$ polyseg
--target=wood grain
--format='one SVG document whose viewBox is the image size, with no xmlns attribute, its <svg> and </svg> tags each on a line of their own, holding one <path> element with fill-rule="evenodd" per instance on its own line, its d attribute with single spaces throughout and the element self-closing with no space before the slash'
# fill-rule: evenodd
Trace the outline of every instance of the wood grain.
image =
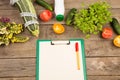
<svg viewBox="0 0 120 80">
<path fill-rule="evenodd" d="M 120 76 L 119 71 L 120 73 L 120 57 L 116 58 L 117 57 L 104 57 L 100 58 L 87 58 L 86 62 L 87 60 L 87 74 L 90 75 L 94 75 L 98 76 L 99 74 L 99 76 L 106 75 L 113 75 Z"/>
<path fill-rule="evenodd" d="M 35 67 L 36 63 L 35 63 L 36 61 L 35 60 L 37 59 L 33 58 L 24 58 L 26 59 L 22 58 L 24 59 L 0 59 L 0 77 L 21 77 L 26 76 L 28 77 L 35 76 Z M 110 57 L 108 58 L 105 57 L 101 58 L 88 58 L 86 59 L 87 65 L 87 75 L 98 76 L 106 76 L 104 75 L 108 76 L 110 75 L 115 76 L 119 76 L 120 74 L 120 57 Z"/>
<path fill-rule="evenodd" d="M 0 77 L 10 77 L 25 76 L 35 76 L 35 58 L 32 59 L 32 58 L 28 59 L 0 59 Z"/>
<path fill-rule="evenodd" d="M 20 16 L 20 14 L 18 10 L 4 10 L 0 10 L 1 11 L 0 14 L 1 16 L 5 17 L 9 17 L 11 20 L 11 22 L 21 23 L 24 24 L 23 20 Z M 117 18 L 120 23 L 120 17 L 119 12 L 120 14 L 120 9 L 110 9 L 111 12 L 113 17 Z M 55 20 L 55 16 L 53 16 L 52 20 L 48 21 L 49 22 L 44 22 L 39 19 L 37 20 L 40 22 L 38 23 L 43 24 L 53 24 L 58 22 Z M 58 23 L 65 24 L 66 15 L 67 15 L 69 10 L 66 10 L 65 13 L 65 17 L 64 21 Z M 37 11 L 38 19 L 39 17 L 39 14 L 42 13 L 40 12 L 44 10 L 37 10 L 36 13 Z M 5 14 L 3 13 L 7 13 L 8 14 Z M 10 13 L 8 13 L 8 12 L 9 12 Z M 53 14 L 54 14 L 54 13 L 53 12 Z"/>
<path fill-rule="evenodd" d="M 11 78 L 7 77 L 9 78 L 0 78 L 0 80 L 35 80 L 35 77 L 16 77 L 18 78 L 12 77 L 14 78 L 10 77 Z"/>
<path fill-rule="evenodd" d="M 88 80 L 120 80 L 120 76 L 88 76 Z M 35 80 L 35 77 L 19 77 L 17 78 L 0 78 L 0 80 Z"/>
<path fill-rule="evenodd" d="M 25 36 L 29 36 L 30 38 L 30 40 L 28 42 L 24 43 L 17 43 L 11 44 L 7 46 L 1 46 L 0 49 L 0 58 L 20 58 L 35 57 L 36 55 L 36 40 L 39 39 L 53 39 L 51 40 L 58 39 L 68 39 L 79 38 L 83 38 L 85 43 L 85 49 L 86 57 L 112 57 L 110 56 L 118 57 L 120 56 L 120 52 L 119 48 L 115 47 L 112 42 L 114 37 L 117 35 L 115 33 L 112 38 L 109 40 L 108 40 L 101 38 L 100 34 L 96 35 L 91 35 L 91 38 L 87 39 L 86 39 L 84 34 L 80 31 L 79 30 L 75 30 L 73 27 L 65 26 L 65 30 L 66 29 L 64 34 L 60 34 L 60 35 L 54 33 L 52 29 L 52 25 L 47 25 L 45 24 L 43 25 L 44 24 L 40 25 L 40 29 L 41 33 L 40 32 L 39 38 L 32 37 L 27 30 L 22 34 Z"/>
<path fill-rule="evenodd" d="M 41 36 L 40 34 L 39 38 L 34 37 L 27 31 L 29 30 L 26 30 L 20 35 L 27 36 L 30 38 L 29 41 L 28 41 L 25 43 L 16 43 L 12 44 L 12 42 L 10 45 L 6 46 L 0 46 L 0 57 L 1 59 L 8 58 L 12 58 L 10 59 L 15 58 L 26 58 L 30 57 L 30 58 L 34 57 L 35 59 L 36 53 L 36 43 L 37 39 L 46 39 L 46 28 L 42 27 L 40 28 L 41 32 Z"/>
<path fill-rule="evenodd" d="M 88 76 L 88 80 L 120 80 L 120 76 Z"/>
<path fill-rule="evenodd" d="M 113 8 L 120 8 L 120 4 L 119 6 L 120 0 L 76 0 L 75 2 L 72 0 L 65 0 L 65 7 L 66 9 L 70 9 L 74 7 L 74 8 L 78 8 L 76 9 L 82 8 L 81 5 L 81 4 L 85 3 L 83 4 L 88 5 L 95 2 L 100 1 L 104 1 L 108 2 L 111 6 Z M 6 10 L 13 9 L 11 10 L 16 9 L 18 9 L 14 7 L 10 5 L 10 4 L 9 0 L 3 0 L 1 1 L 0 2 L 0 9 L 5 10 Z M 34 3 L 35 9 L 44 9 L 44 8 L 38 5 L 36 5 L 35 1 Z M 54 2 L 50 0 L 45 0 L 47 3 L 48 1 L 48 3 L 53 5 Z M 8 9 L 8 8 L 9 8 L 10 9 Z"/>
<path fill-rule="evenodd" d="M 102 39 L 100 35 L 101 34 L 95 35 L 91 35 L 91 38 L 87 39 L 85 39 L 85 36 L 81 31 L 77 30 L 74 29 L 73 26 L 66 26 L 64 21 L 60 22 L 62 24 L 65 26 L 65 33 L 60 35 L 55 34 L 52 29 L 52 25 L 58 22 L 55 20 L 55 16 L 53 16 L 52 20 L 48 22 L 43 22 L 40 20 L 38 20 L 40 24 L 40 34 L 38 38 L 33 37 L 25 28 L 25 30 L 22 34 L 22 35 L 30 37 L 30 39 L 28 42 L 24 43 L 19 43 L 11 44 L 8 46 L 0 46 L 0 80 L 35 80 L 35 76 L 36 56 L 36 40 L 39 39 L 66 39 L 79 38 L 83 38 L 85 42 L 86 63 L 88 80 L 120 80 L 120 52 L 119 48 L 115 47 L 112 42 L 114 37 L 117 35 L 114 33 L 112 38 L 108 40 Z M 0 0 L 0 18 L 1 16 L 6 17 L 8 17 L 12 20 L 10 21 L 14 21 L 17 23 L 24 23 L 21 17 L 20 17 L 18 8 L 10 5 L 9 2 L 11 0 Z M 74 7 L 74 8 L 81 9 L 81 5 L 83 2 L 86 6 L 99 0 L 65 0 L 65 17 L 70 9 Z M 112 16 L 117 18 L 120 23 L 120 0 L 101 0 L 103 1 L 107 1 L 111 6 L 110 11 L 112 12 Z M 39 17 L 39 13 L 45 9 L 34 2 L 33 4 L 34 4 L 37 14 Z M 50 0 L 45 0 L 49 3 L 53 5 L 54 2 Z"/>
</svg>

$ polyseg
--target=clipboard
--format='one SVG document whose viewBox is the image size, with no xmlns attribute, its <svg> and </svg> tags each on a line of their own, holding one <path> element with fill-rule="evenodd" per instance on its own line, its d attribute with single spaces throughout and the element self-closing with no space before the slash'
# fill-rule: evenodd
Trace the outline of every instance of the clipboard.
<svg viewBox="0 0 120 80">
<path fill-rule="evenodd" d="M 82 39 L 72 39 L 68 40 L 37 40 L 36 49 L 36 80 L 87 80 L 86 69 L 85 50 L 84 52 L 84 40 Z M 79 51 L 77 54 L 76 50 L 80 50 Z M 77 46 L 79 48 L 76 48 L 76 44 Z M 79 70 L 78 68 L 79 66 Z"/>
</svg>

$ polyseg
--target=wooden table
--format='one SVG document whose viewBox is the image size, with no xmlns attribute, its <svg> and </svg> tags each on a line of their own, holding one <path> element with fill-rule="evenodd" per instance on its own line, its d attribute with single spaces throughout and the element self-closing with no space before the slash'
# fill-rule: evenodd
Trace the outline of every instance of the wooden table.
<svg viewBox="0 0 120 80">
<path fill-rule="evenodd" d="M 115 32 L 112 39 L 106 40 L 101 38 L 100 35 L 92 35 L 91 38 L 87 39 L 85 39 L 85 35 L 78 30 L 74 30 L 74 29 L 71 25 L 71 27 L 65 25 L 64 21 L 60 23 L 63 24 L 65 26 L 65 30 L 66 29 L 64 34 L 58 35 L 53 32 L 52 27 L 53 23 L 58 22 L 54 19 L 50 20 L 52 21 L 46 22 L 41 22 L 39 19 L 40 25 L 40 30 L 41 32 L 38 38 L 33 37 L 26 29 L 23 34 L 23 35 L 31 37 L 30 38 L 30 40 L 28 42 L 24 43 L 19 43 L 11 44 L 8 46 L 0 47 L 0 80 L 35 80 L 35 76 L 36 56 L 36 40 L 39 39 L 63 39 L 80 38 L 84 38 L 85 42 L 86 61 L 87 65 L 87 72 L 88 80 L 120 80 L 120 48 L 116 48 L 112 43 L 113 38 L 116 36 Z M 18 23 L 23 23 L 23 21 L 19 14 L 19 12 L 17 8 L 10 5 L 9 4 L 9 0 L 0 0 L 0 16 L 8 17 L 11 18 L 11 21 L 14 21 Z M 74 7 L 78 9 L 82 8 L 81 7 L 80 4 L 83 2 L 87 4 L 93 3 L 94 2 L 98 0 L 65 0 L 65 10 L 66 8 L 65 14 L 72 8 Z M 110 9 L 114 17 L 116 17 L 119 21 L 120 23 L 120 0 L 105 0 L 113 7 Z M 38 14 L 45 9 L 34 3 L 35 8 Z M 45 0 L 49 2 L 47 3 L 51 3 L 54 1 L 50 0 Z"/>
</svg>

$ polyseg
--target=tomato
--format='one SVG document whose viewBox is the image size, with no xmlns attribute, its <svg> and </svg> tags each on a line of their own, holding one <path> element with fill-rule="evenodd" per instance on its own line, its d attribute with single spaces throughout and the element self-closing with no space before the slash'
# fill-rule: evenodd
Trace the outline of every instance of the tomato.
<svg viewBox="0 0 120 80">
<path fill-rule="evenodd" d="M 120 35 L 119 35 L 115 37 L 113 41 L 113 43 L 116 47 L 120 47 Z"/>
<path fill-rule="evenodd" d="M 108 39 L 112 37 L 113 33 L 112 29 L 108 27 L 104 27 L 106 28 L 103 28 L 102 35 L 103 38 Z"/>
<path fill-rule="evenodd" d="M 42 21 L 46 22 L 50 20 L 52 17 L 52 12 L 49 10 L 43 10 L 45 11 L 41 12 L 39 17 Z"/>
<path fill-rule="evenodd" d="M 54 27 L 52 27 L 54 32 L 58 34 L 60 34 L 64 32 L 65 30 L 65 28 L 63 27 L 64 26 L 58 23 L 57 23 L 52 26 Z"/>
</svg>

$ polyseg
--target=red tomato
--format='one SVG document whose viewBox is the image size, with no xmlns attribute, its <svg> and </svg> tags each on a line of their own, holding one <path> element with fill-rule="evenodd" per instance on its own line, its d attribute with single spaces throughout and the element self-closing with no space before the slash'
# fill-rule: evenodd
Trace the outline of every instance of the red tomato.
<svg viewBox="0 0 120 80">
<path fill-rule="evenodd" d="M 45 10 L 39 14 L 41 15 L 39 16 L 41 20 L 46 22 L 50 20 L 52 17 L 52 12 L 49 10 Z"/>
<path fill-rule="evenodd" d="M 107 27 L 105 27 L 104 29 L 103 27 L 102 36 L 102 37 L 108 39 L 112 37 L 113 33 L 111 28 Z"/>
</svg>

